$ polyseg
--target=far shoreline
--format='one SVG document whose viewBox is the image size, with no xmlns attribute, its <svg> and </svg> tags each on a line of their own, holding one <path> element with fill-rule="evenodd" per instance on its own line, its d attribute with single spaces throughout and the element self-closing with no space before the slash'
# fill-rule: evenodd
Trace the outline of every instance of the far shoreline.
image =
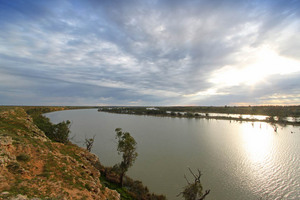
<svg viewBox="0 0 300 200">
<path fill-rule="evenodd" d="M 188 112 L 192 107 L 180 107 L 180 110 L 177 110 L 178 107 L 150 107 L 152 108 L 146 107 L 99 107 L 98 110 L 99 111 L 111 113 L 122 114 L 139 115 L 161 117 L 181 118 L 194 119 L 206 119 L 225 120 L 241 122 L 262 122 L 269 123 L 273 125 L 277 125 L 285 126 L 287 125 L 300 126 L 299 116 L 290 116 L 285 113 L 284 116 L 277 113 L 277 115 L 267 115 L 267 113 L 263 113 L 266 118 L 267 119 L 244 118 L 241 115 L 260 116 L 262 115 L 258 113 L 235 113 L 213 112 L 206 112 L 205 115 L 200 115 L 196 112 Z M 239 117 L 225 116 L 212 116 L 212 114 L 240 115 Z M 290 121 L 286 120 L 287 117 L 291 117 L 296 119 L 294 121 Z M 291 107 L 286 106 L 284 107 L 275 107 L 278 108 L 284 108 L 281 110 L 285 110 Z M 208 107 L 211 109 L 215 109 L 217 110 L 223 107 Z M 263 106 L 262 108 L 274 108 L 274 106 Z M 234 107 L 235 109 L 244 108 L 246 107 Z M 298 107 L 300 111 L 300 106 L 295 106 Z"/>
<path fill-rule="evenodd" d="M 20 107 L 28 109 L 33 108 L 50 108 L 49 111 L 50 112 L 69 110 L 92 109 L 98 109 L 98 111 L 120 114 L 141 115 L 147 116 L 164 117 L 178 118 L 195 119 L 206 119 L 225 120 L 241 122 L 262 122 L 269 123 L 273 125 L 277 125 L 284 126 L 289 125 L 296 126 L 300 126 L 300 106 L 233 106 L 231 107 L 227 106 L 223 107 L 213 106 L 178 106 L 174 107 L 160 106 L 153 107 L 145 106 L 27 106 L 21 105 L 17 106 L 9 105 L 1 105 L 0 110 L 4 110 L 9 109 L 13 107 Z M 265 119 L 245 118 L 241 117 L 243 115 L 258 116 L 262 115 L 268 117 Z M 261 113 L 257 112 L 249 113 L 249 110 L 254 108 L 260 111 L 264 109 L 267 110 L 265 113 Z M 240 115 L 239 117 L 225 116 L 212 116 L 212 114 Z M 195 110 L 199 111 L 199 108 L 202 113 L 205 113 L 205 115 L 198 115 L 191 110 Z M 285 120 L 286 117 L 291 117 L 296 119 L 292 121 Z M 274 113 L 271 115 L 267 113 L 272 111 Z M 232 107 L 234 111 L 230 110 Z M 179 113 L 185 113 L 183 114 L 177 114 Z M 230 112 L 225 112 L 227 110 Z M 291 112 L 292 109 L 294 113 Z"/>
</svg>

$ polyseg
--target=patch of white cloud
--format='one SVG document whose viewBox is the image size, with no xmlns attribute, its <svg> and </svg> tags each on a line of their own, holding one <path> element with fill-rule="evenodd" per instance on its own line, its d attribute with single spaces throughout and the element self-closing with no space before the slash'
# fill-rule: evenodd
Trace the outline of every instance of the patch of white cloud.
<svg viewBox="0 0 300 200">
<path fill-rule="evenodd" d="M 206 90 L 197 92 L 197 93 L 190 94 L 186 94 L 182 96 L 190 99 L 193 101 L 201 99 L 204 99 L 209 97 L 219 95 L 217 96 L 222 95 L 227 95 L 230 93 L 226 92 L 221 92 L 220 93 L 219 88 L 215 87 L 217 88 L 210 88 Z"/>
<path fill-rule="evenodd" d="M 243 84 L 250 85 L 250 86 L 267 80 L 268 77 L 272 75 L 285 75 L 293 73 L 300 71 L 300 60 L 296 60 L 279 55 L 275 50 L 268 46 L 263 45 L 263 46 L 256 48 L 247 48 L 239 55 L 247 59 L 242 62 L 238 62 L 236 66 L 225 66 L 213 72 L 209 81 L 215 85 L 221 87 L 225 87 L 238 86 Z"/>
<path fill-rule="evenodd" d="M 249 45 L 253 44 L 256 40 L 258 36 L 261 25 L 261 23 L 253 21 L 254 22 L 249 22 L 243 23 L 239 25 L 235 26 L 231 29 L 229 34 L 224 37 L 224 43 L 229 46 L 238 44 L 241 45 L 249 44 Z"/>
<path fill-rule="evenodd" d="M 160 2 L 152 3 L 125 4 L 120 3 L 116 8 L 114 4 L 100 4 L 101 9 L 85 7 L 77 11 L 70 2 L 59 9 L 53 9 L 52 15 L 42 17 L 32 21 L 19 21 L 6 25 L 0 32 L 0 55 L 5 55 L 1 63 L 13 65 L 12 69 L 19 69 L 38 70 L 46 77 L 52 76 L 59 80 L 70 83 L 83 84 L 100 87 L 111 88 L 113 93 L 116 89 L 124 89 L 139 95 L 139 103 L 148 101 L 142 99 L 151 96 L 166 102 L 195 102 L 200 104 L 206 99 L 227 97 L 231 95 L 246 94 L 250 87 L 254 93 L 257 86 L 262 89 L 273 81 L 269 77 L 278 76 L 286 76 L 299 72 L 299 21 L 291 16 L 273 24 L 266 32 L 265 29 L 272 21 L 268 13 L 264 11 L 268 5 L 260 9 L 246 9 L 240 6 L 244 3 L 228 6 L 205 2 L 178 2 L 170 8 L 168 3 L 162 7 Z M 228 98 L 223 103 L 229 105 Z M 260 94 L 253 98 L 258 99 Z"/>
<path fill-rule="evenodd" d="M 296 94 L 282 93 L 275 93 L 275 94 L 263 96 L 259 98 L 259 104 L 268 105 L 299 105 L 300 99 L 300 94 Z"/>
<path fill-rule="evenodd" d="M 271 84 L 273 80 L 271 79 L 275 76 L 287 77 L 292 74 L 300 72 L 300 60 L 297 60 L 278 54 L 274 48 L 272 48 L 268 45 L 264 45 L 257 47 L 249 47 L 243 48 L 241 52 L 239 52 L 238 62 L 234 65 L 227 65 L 213 71 L 207 81 L 211 83 L 211 87 L 205 90 L 190 94 L 183 95 L 183 97 L 188 98 L 192 101 L 206 99 L 210 98 L 214 96 L 230 95 L 229 91 L 234 95 L 234 90 L 229 89 L 236 87 L 247 88 L 249 92 L 255 90 L 255 87 L 264 87 L 261 85 Z M 299 99 L 292 95 L 288 96 L 283 95 L 281 98 L 271 98 L 265 101 L 257 100 L 263 104 L 296 104 Z M 253 101 L 253 105 L 257 102 Z"/>
<path fill-rule="evenodd" d="M 3 72 L 0 68 L 0 88 L 3 89 L 11 89 L 9 88 L 16 89 L 20 89 L 32 86 L 35 83 L 31 80 L 29 80 L 22 78 L 24 77 L 9 74 L 4 71 Z"/>
</svg>

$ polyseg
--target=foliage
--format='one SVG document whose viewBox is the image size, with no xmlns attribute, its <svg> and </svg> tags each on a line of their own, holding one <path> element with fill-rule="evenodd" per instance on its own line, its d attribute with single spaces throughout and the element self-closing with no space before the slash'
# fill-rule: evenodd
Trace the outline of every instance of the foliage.
<svg viewBox="0 0 300 200">
<path fill-rule="evenodd" d="M 187 114 L 187 117 L 194 117 L 194 114 L 190 112 L 187 112 L 186 116 Z"/>
<path fill-rule="evenodd" d="M 84 186 L 88 191 L 92 191 L 92 189 L 90 185 L 89 184 L 85 184 L 85 186 Z"/>
<path fill-rule="evenodd" d="M 71 123 L 69 120 L 61 122 L 57 124 L 51 124 L 50 119 L 42 115 L 43 112 L 50 111 L 50 109 L 48 108 L 36 108 L 34 109 L 27 110 L 27 113 L 31 115 L 35 124 L 44 132 L 47 137 L 53 141 L 63 143 L 67 143 L 69 142 L 70 128 Z"/>
<path fill-rule="evenodd" d="M 124 181 L 124 185 L 122 188 L 119 184 L 119 179 L 117 174 L 115 174 L 112 168 L 102 168 L 101 171 L 101 175 L 100 179 L 102 184 L 109 188 L 117 191 L 121 195 L 121 199 L 130 200 L 136 199 L 151 200 L 166 200 L 166 197 L 162 195 L 150 194 L 148 188 L 143 185 L 141 181 L 136 181 L 126 176 L 125 175 Z"/>
<path fill-rule="evenodd" d="M 9 191 L 10 195 L 23 194 L 28 196 L 28 198 L 34 197 L 38 197 L 42 199 L 48 199 L 54 193 L 62 195 L 50 199 L 62 199 L 66 192 L 61 189 L 53 188 L 51 183 L 55 182 L 59 182 L 68 187 L 77 188 L 80 190 L 92 190 L 93 188 L 89 183 L 81 182 L 81 180 L 88 180 L 91 175 L 86 173 L 85 168 L 80 165 L 85 163 L 81 153 L 82 149 L 69 142 L 64 145 L 53 143 L 48 140 L 43 142 L 34 136 L 37 130 L 31 123 L 33 118 L 34 123 L 48 135 L 54 134 L 55 130 L 61 128 L 59 125 L 52 124 L 49 119 L 42 115 L 45 112 L 49 112 L 54 111 L 54 107 L 26 107 L 26 114 L 23 108 L 5 109 L 4 110 L 10 117 L 1 118 L 0 123 L 1 129 L 0 134 L 4 136 L 10 136 L 13 140 L 12 144 L 17 148 L 16 161 L 9 161 L 6 166 L 10 176 L 13 176 L 17 179 L 11 179 Z M 104 185 L 117 190 L 121 195 L 122 199 L 162 200 L 166 198 L 161 195 L 150 194 L 148 188 L 144 186 L 140 181 L 134 181 L 124 175 L 124 187 L 120 187 L 120 175 L 115 173 L 107 178 L 105 173 L 101 171 L 101 176 L 102 192 L 105 188 Z M 25 149 L 18 147 L 28 145 L 30 152 L 30 156 L 25 153 L 20 153 L 19 149 Z M 38 170 L 39 173 L 34 175 L 33 179 L 26 179 L 27 175 L 31 176 L 31 167 Z M 96 169 L 101 170 L 104 168 L 99 161 L 91 163 Z M 26 162 L 30 160 L 33 161 L 42 160 L 41 165 L 37 166 L 32 162 Z M 74 165 L 75 160 L 81 163 L 79 166 Z M 102 182 L 102 175 L 108 181 Z M 43 189 L 39 188 L 39 184 L 43 185 Z M 32 133 L 29 138 L 26 133 Z M 3 156 L 7 155 L 5 152 L 0 154 Z M 27 114 L 31 115 L 30 119 Z M 65 122 L 66 126 L 69 123 Z"/>
<path fill-rule="evenodd" d="M 109 188 L 117 191 L 120 195 L 122 200 L 124 199 L 125 200 L 134 200 L 133 196 L 128 192 L 126 188 L 122 187 L 121 187 L 117 184 L 110 181 L 106 179 L 107 178 L 103 176 L 101 172 L 101 175 L 100 180 L 102 184 Z"/>
<path fill-rule="evenodd" d="M 167 198 L 163 195 L 151 194 L 149 193 L 149 189 L 145 186 L 144 186 L 142 182 L 137 180 L 132 180 L 131 178 L 127 177 L 125 178 L 124 184 L 132 194 L 133 195 L 135 199 L 160 200 L 164 200 Z"/>
<path fill-rule="evenodd" d="M 7 165 L 7 169 L 12 173 L 17 174 L 21 174 L 23 171 L 19 163 L 15 162 L 11 162 Z"/>
<path fill-rule="evenodd" d="M 17 161 L 29 162 L 28 161 L 30 160 L 30 156 L 24 153 L 22 153 L 16 157 Z"/>
<path fill-rule="evenodd" d="M 90 139 L 85 138 L 85 142 L 84 143 L 86 147 L 86 148 L 90 153 L 93 146 L 93 144 L 95 140 L 95 136 L 94 134 L 93 138 L 88 138 Z"/>
<path fill-rule="evenodd" d="M 206 190 L 204 194 L 203 193 L 203 187 L 200 180 L 201 176 L 202 175 L 200 170 L 198 170 L 198 175 L 195 175 L 189 167 L 190 174 L 191 173 L 194 177 L 194 182 L 190 183 L 186 177 L 185 178 L 188 184 L 189 185 L 185 186 L 183 192 L 182 192 L 177 196 L 181 195 L 183 196 L 185 200 L 203 200 L 210 192 L 210 190 Z"/>
<path fill-rule="evenodd" d="M 189 112 L 194 113 L 198 112 L 203 113 L 217 113 L 238 114 L 261 115 L 276 116 L 287 117 L 285 116 L 296 117 L 300 117 L 300 106 L 175 106 L 171 107 L 158 107 L 157 110 L 147 110 L 147 107 L 101 107 L 101 110 L 108 112 L 120 113 L 135 114 L 161 115 L 173 115 L 177 112 Z M 169 114 L 165 113 L 169 110 Z"/>
<path fill-rule="evenodd" d="M 119 113 L 124 114 L 149 115 L 160 116 L 170 116 L 172 117 L 177 116 L 177 117 L 200 118 L 228 119 L 230 120 L 234 119 L 240 121 L 254 121 L 254 119 L 247 119 L 230 117 L 222 116 L 217 116 L 209 115 L 209 113 L 216 113 L 235 114 L 258 115 L 263 115 L 268 116 L 275 117 L 279 120 L 275 120 L 274 122 L 287 124 L 300 125 L 300 122 L 290 122 L 286 120 L 286 117 L 291 117 L 295 118 L 300 117 L 300 106 L 175 106 L 171 107 L 157 107 L 154 109 L 149 110 L 149 107 L 102 107 L 98 109 L 105 112 Z M 266 120 L 258 120 L 260 121 L 273 122 Z"/>
<path fill-rule="evenodd" d="M 66 121 L 64 121 L 55 125 L 53 125 L 54 129 L 53 131 L 48 137 L 53 140 L 57 142 L 64 143 L 70 142 L 69 141 L 70 130 L 70 126 L 71 122 L 68 120 Z"/>
<path fill-rule="evenodd" d="M 129 132 L 123 132 L 121 128 L 117 128 L 116 130 L 115 128 L 116 135 L 116 139 L 118 139 L 118 145 L 117 150 L 119 154 L 122 154 L 122 158 L 123 158 L 122 162 L 118 165 L 120 176 L 120 181 L 121 187 L 123 184 L 123 177 L 130 167 L 132 166 L 136 159 L 138 155 L 136 151 L 136 144 L 137 144 L 135 140 L 130 134 Z"/>
</svg>

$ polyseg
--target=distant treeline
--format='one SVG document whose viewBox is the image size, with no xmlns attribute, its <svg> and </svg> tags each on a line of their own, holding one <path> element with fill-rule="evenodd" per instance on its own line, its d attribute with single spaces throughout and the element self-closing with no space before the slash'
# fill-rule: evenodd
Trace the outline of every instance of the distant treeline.
<svg viewBox="0 0 300 200">
<path fill-rule="evenodd" d="M 152 109 L 148 107 L 102 107 L 100 108 L 106 111 L 122 112 L 126 110 L 130 112 L 135 112 L 135 114 L 165 114 L 166 111 L 175 112 L 208 113 L 215 113 L 238 114 L 261 115 L 284 117 L 300 117 L 300 106 L 224 106 L 220 107 L 210 106 L 178 106 L 176 107 L 153 107 Z"/>
<path fill-rule="evenodd" d="M 240 114 L 259 115 L 275 116 L 280 117 L 300 117 L 300 106 L 234 106 L 212 107 L 202 107 L 198 106 L 200 107 L 165 107 L 164 109 L 169 109 L 180 111 L 193 112 L 214 113 Z"/>
<path fill-rule="evenodd" d="M 285 117 L 292 117 L 296 119 L 300 117 L 300 106 L 225 106 L 221 107 L 207 106 L 177 106 L 175 107 L 100 107 L 98 111 L 103 111 L 108 112 L 126 114 L 146 115 L 163 116 L 180 117 L 195 118 L 205 118 L 224 119 L 244 121 L 261 121 L 281 123 L 290 124 L 300 124 L 300 122 L 296 120 L 292 122 L 288 122 Z M 210 113 L 234 114 L 245 115 L 260 115 L 269 116 L 266 120 L 251 119 L 245 119 L 241 117 L 235 117 L 227 116 L 229 117 L 219 116 L 211 116 Z"/>
</svg>

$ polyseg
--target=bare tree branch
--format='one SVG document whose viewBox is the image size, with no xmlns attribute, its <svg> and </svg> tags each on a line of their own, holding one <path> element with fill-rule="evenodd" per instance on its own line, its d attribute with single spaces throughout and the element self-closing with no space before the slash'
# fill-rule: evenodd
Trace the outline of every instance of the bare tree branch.
<svg viewBox="0 0 300 200">
<path fill-rule="evenodd" d="M 190 172 L 194 177 L 196 180 L 197 178 L 197 177 L 192 171 L 190 168 L 188 168 Z"/>
<path fill-rule="evenodd" d="M 204 195 L 199 199 L 197 200 L 204 200 L 206 196 L 210 193 L 210 190 L 206 190 Z"/>
<path fill-rule="evenodd" d="M 177 195 L 177 197 L 181 195 L 183 196 L 185 200 L 204 200 L 206 196 L 210 193 L 210 190 L 206 190 L 204 194 L 202 192 L 203 188 L 200 179 L 202 175 L 201 171 L 198 169 L 197 168 L 198 173 L 197 175 L 189 168 L 188 168 L 191 174 L 193 175 L 194 179 L 194 183 L 190 183 L 186 176 L 184 174 L 184 177 L 188 184 L 189 185 L 185 186 L 183 191 Z"/>
<path fill-rule="evenodd" d="M 184 177 L 188 184 L 191 184 L 188 180 L 184 174 Z"/>
<path fill-rule="evenodd" d="M 95 135 L 94 134 L 93 138 L 88 138 L 90 139 L 85 138 L 85 140 L 84 144 L 86 145 L 86 148 L 90 153 L 95 139 Z"/>
<path fill-rule="evenodd" d="M 178 197 L 184 193 L 182 192 L 181 192 L 177 195 L 175 196 Z"/>
</svg>

